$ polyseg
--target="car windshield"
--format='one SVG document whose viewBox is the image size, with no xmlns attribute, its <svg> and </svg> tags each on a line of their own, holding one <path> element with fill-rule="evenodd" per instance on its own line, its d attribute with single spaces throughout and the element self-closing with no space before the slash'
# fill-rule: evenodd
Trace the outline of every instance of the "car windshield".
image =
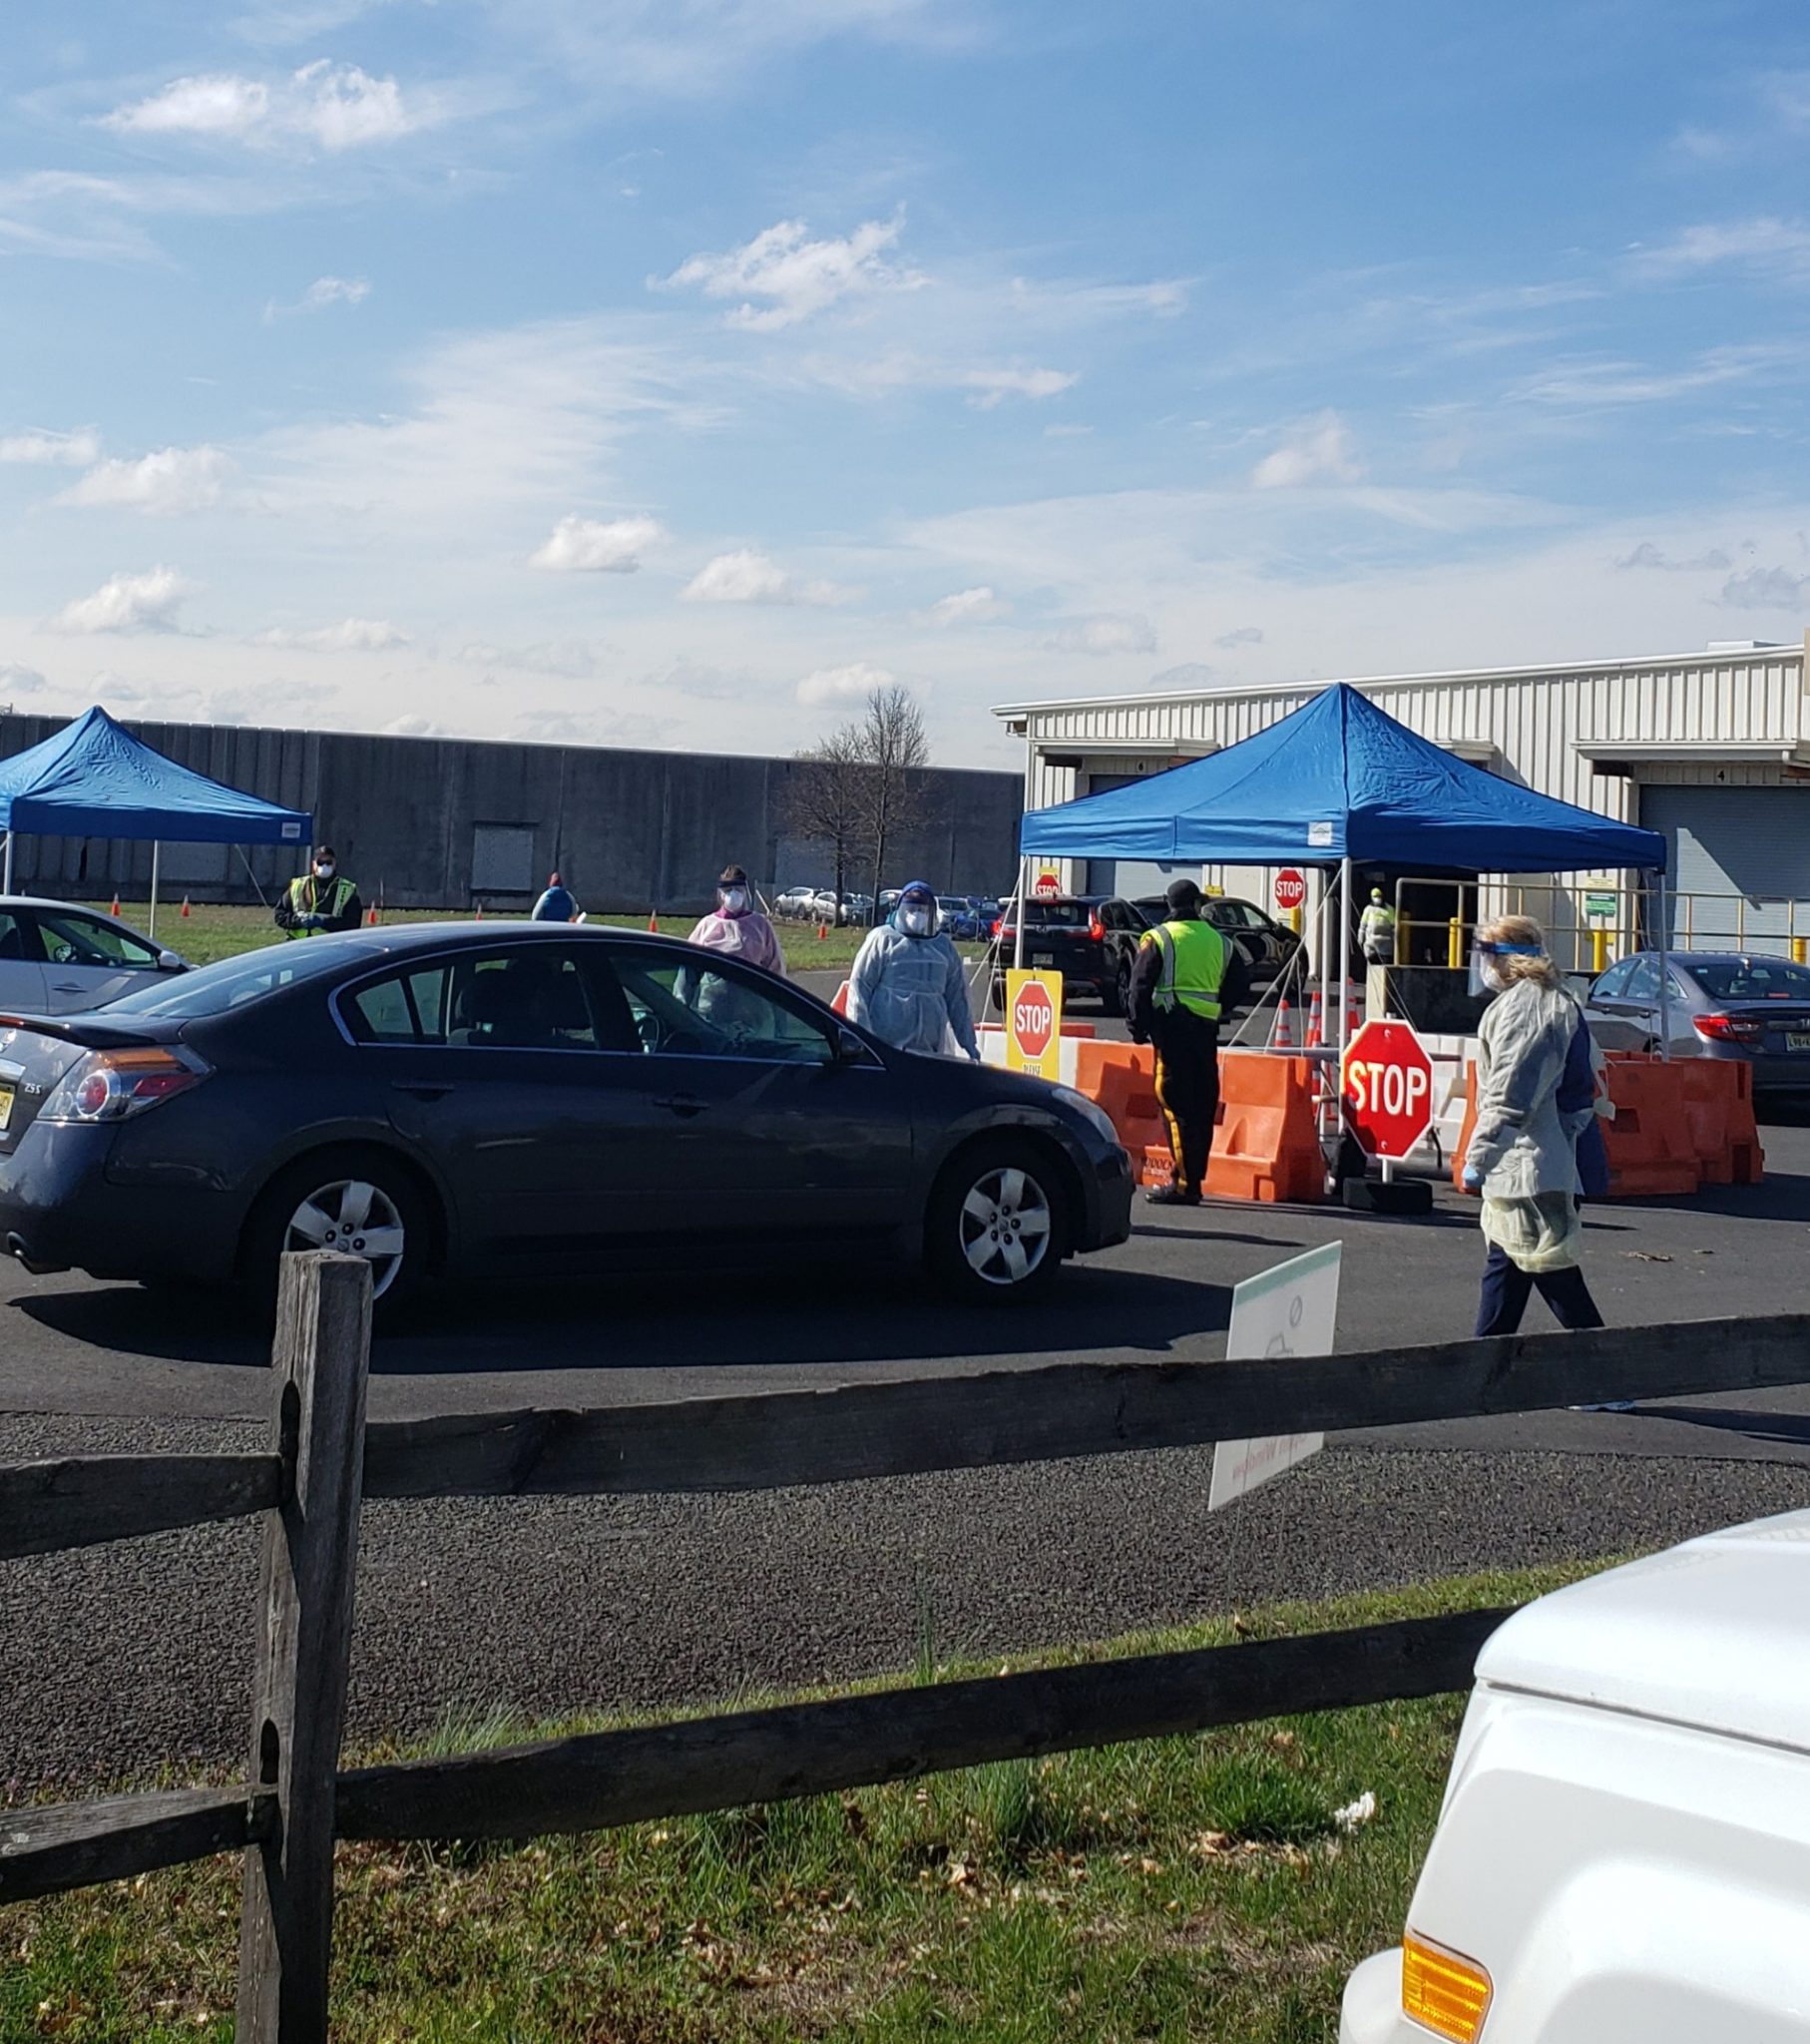
<svg viewBox="0 0 1810 2044">
<path fill-rule="evenodd" d="M 1810 970 L 1785 959 L 1751 958 L 1691 964 L 1688 970 L 1710 999 L 1720 1002 L 1781 1000 L 1810 1001 Z"/>
<path fill-rule="evenodd" d="M 369 945 L 316 938 L 273 944 L 247 954 L 215 963 L 171 980 L 161 980 L 109 1004 L 106 1012 L 181 1018 L 210 1017 L 267 996 L 299 982 L 323 976 L 371 953 Z"/>
<path fill-rule="evenodd" d="M 1026 920 L 1028 926 L 1071 928 L 1086 928 L 1092 920 L 1094 910 L 1086 903 L 1070 901 L 1033 900 L 1027 903 Z"/>
</svg>

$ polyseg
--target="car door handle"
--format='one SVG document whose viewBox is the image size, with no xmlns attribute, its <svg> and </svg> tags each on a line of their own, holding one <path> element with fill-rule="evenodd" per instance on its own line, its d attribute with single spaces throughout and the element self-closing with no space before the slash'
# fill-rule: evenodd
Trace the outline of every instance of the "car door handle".
<svg viewBox="0 0 1810 2044">
<path fill-rule="evenodd" d="M 392 1089 L 422 1101 L 434 1101 L 445 1097 L 456 1089 L 448 1082 L 393 1082 Z"/>
<path fill-rule="evenodd" d="M 677 1094 L 658 1098 L 653 1102 L 656 1106 L 684 1117 L 690 1117 L 706 1110 L 709 1104 L 707 1100 L 691 1094 Z"/>
<path fill-rule="evenodd" d="M 80 992 L 87 991 L 86 985 L 80 982 L 54 982 L 51 990 L 66 992 Z"/>
</svg>

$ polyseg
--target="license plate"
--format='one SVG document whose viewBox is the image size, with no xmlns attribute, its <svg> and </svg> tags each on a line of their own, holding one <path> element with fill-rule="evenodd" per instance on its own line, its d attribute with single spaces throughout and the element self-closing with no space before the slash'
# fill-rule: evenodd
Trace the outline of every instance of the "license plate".
<svg viewBox="0 0 1810 2044">
<path fill-rule="evenodd" d="M 1810 1053 L 1810 1033 L 1792 1032 L 1785 1035 L 1786 1051 L 1796 1053 Z M 0 1129 L 5 1128 L 4 1117 L 0 1115 Z"/>
<path fill-rule="evenodd" d="M 1034 967 L 1049 967 L 1054 965 L 1055 961 L 1054 954 L 1049 952 L 1033 952 L 1032 957 L 1032 963 Z M 0 1122 L 0 1127 L 5 1126 Z"/>
<path fill-rule="evenodd" d="M 5 1133 L 9 1125 L 15 1099 L 15 1087 L 7 1083 L 0 1083 L 0 1134 Z"/>
</svg>

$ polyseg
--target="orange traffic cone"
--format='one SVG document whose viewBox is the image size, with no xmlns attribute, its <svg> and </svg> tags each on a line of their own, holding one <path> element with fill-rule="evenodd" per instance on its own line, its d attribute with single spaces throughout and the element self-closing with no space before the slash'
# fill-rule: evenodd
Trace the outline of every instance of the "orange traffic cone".
<svg viewBox="0 0 1810 2044">
<path fill-rule="evenodd" d="M 180 913 L 182 918 L 186 919 L 190 917 L 192 912 L 190 899 L 186 894 L 183 899 Z"/>
<path fill-rule="evenodd" d="M 647 926 L 649 933 L 659 934 L 660 929 L 657 910 L 651 910 Z"/>
<path fill-rule="evenodd" d="M 1269 1047 L 1290 1049 L 1294 1048 L 1292 1015 L 1289 1000 L 1284 996 L 1279 1002 L 1273 1022 Z"/>
<path fill-rule="evenodd" d="M 480 901 L 476 906 L 474 919 L 482 921 L 484 912 L 482 904 Z"/>
<path fill-rule="evenodd" d="M 828 934 L 828 927 L 826 922 L 820 921 L 817 930 L 817 941 L 826 941 Z"/>
<path fill-rule="evenodd" d="M 1321 1047 L 1324 1041 L 1323 1026 L 1323 996 L 1319 990 L 1312 993 L 1306 1047 L 1310 1049 Z"/>
<path fill-rule="evenodd" d="M 378 911 L 376 906 L 373 902 L 367 910 L 366 919 L 367 926 L 375 927 L 378 923 Z"/>
<path fill-rule="evenodd" d="M 117 919 L 121 913 L 121 902 L 117 890 L 111 902 L 110 913 Z"/>
</svg>

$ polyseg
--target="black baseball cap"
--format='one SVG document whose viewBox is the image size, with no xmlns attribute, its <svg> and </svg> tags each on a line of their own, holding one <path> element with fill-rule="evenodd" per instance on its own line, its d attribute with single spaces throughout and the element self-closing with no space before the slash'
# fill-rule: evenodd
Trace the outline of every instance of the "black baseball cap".
<svg viewBox="0 0 1810 2044">
<path fill-rule="evenodd" d="M 1182 914 L 1198 907 L 1203 897 L 1198 882 L 1184 876 L 1171 881 L 1165 891 L 1165 901 L 1169 909 Z"/>
</svg>

